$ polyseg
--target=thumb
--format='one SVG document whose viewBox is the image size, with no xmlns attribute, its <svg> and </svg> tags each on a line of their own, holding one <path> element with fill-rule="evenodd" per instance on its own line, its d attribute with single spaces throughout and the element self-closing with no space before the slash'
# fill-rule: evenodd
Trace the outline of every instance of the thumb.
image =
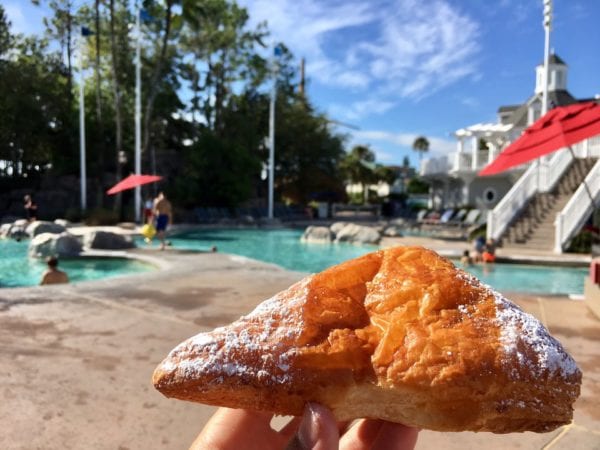
<svg viewBox="0 0 600 450">
<path fill-rule="evenodd" d="M 305 407 L 303 416 L 298 430 L 286 448 L 286 450 L 338 450 L 339 446 L 339 433 L 336 421 L 330 410 L 316 403 L 308 403 Z"/>
</svg>

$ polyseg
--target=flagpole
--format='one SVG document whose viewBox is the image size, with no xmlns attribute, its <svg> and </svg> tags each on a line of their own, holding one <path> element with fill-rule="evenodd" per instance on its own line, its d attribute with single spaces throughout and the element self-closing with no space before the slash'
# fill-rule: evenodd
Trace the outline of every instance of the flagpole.
<svg viewBox="0 0 600 450">
<path fill-rule="evenodd" d="M 548 109 L 549 60 L 550 52 L 550 30 L 552 14 L 552 0 L 543 0 L 543 12 L 544 16 L 543 21 L 543 25 L 545 32 L 544 57 L 544 71 L 543 80 L 542 101 L 541 116 L 543 116 L 547 113 Z M 540 171 L 542 165 L 546 166 L 547 156 L 542 156 L 537 161 L 537 178 L 538 192 L 542 192 L 542 183 Z"/>
<path fill-rule="evenodd" d="M 549 73 L 550 42 L 550 33 L 552 14 L 552 0 L 544 0 L 544 17 L 543 24 L 545 31 L 544 61 L 544 79 L 542 101 L 542 109 L 541 114 L 542 116 L 546 114 L 548 110 L 548 95 Z"/>
<path fill-rule="evenodd" d="M 80 121 L 80 182 L 81 204 L 81 211 L 83 212 L 87 209 L 86 174 L 86 153 L 85 130 L 85 116 L 84 93 L 83 55 L 83 33 L 79 41 L 79 64 L 80 74 L 79 97 Z"/>
<path fill-rule="evenodd" d="M 277 85 L 278 65 L 276 57 L 280 55 L 281 51 L 280 46 L 275 46 L 273 50 L 272 68 L 273 82 L 270 99 L 269 116 L 269 160 L 268 183 L 268 219 L 273 219 L 274 217 L 273 211 L 274 201 L 274 187 L 275 145 L 275 108 L 277 92 Z"/>
<path fill-rule="evenodd" d="M 141 173 L 141 31 L 140 20 L 141 8 L 138 0 L 137 4 L 136 25 L 137 34 L 136 41 L 136 52 L 135 85 L 135 174 L 140 175 Z M 139 223 L 141 219 L 141 187 L 137 186 L 135 189 L 135 220 Z"/>
<path fill-rule="evenodd" d="M 275 113 L 276 91 L 276 77 L 273 81 L 273 85 L 270 98 L 269 119 L 269 160 L 268 183 L 268 218 L 273 220 L 274 184 L 274 162 L 275 140 Z"/>
</svg>

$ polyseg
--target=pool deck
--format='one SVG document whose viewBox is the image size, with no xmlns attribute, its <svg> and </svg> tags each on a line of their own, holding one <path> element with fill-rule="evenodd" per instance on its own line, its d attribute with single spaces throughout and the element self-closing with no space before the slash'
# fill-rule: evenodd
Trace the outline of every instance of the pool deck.
<svg viewBox="0 0 600 450">
<path fill-rule="evenodd" d="M 153 389 L 150 380 L 153 369 L 176 344 L 197 333 L 228 323 L 251 310 L 255 305 L 298 280 L 305 274 L 244 258 L 217 253 L 188 252 L 172 249 L 161 252 L 155 249 L 141 249 L 130 252 L 160 265 L 161 270 L 119 278 L 75 284 L 0 290 L 0 421 L 5 425 L 0 432 L 0 449 L 186 449 L 213 411 L 212 407 L 166 399 Z M 575 358 L 584 374 L 582 394 L 575 406 L 574 422 L 553 432 L 544 434 L 529 433 L 502 435 L 486 433 L 442 433 L 421 431 L 417 449 L 504 449 L 509 448 L 546 449 L 600 449 L 600 321 L 591 314 L 584 302 L 561 297 L 506 294 L 510 298 L 541 320 Z M 424 245 L 449 255 L 462 252 L 466 244 L 420 238 L 385 239 L 383 245 Z"/>
</svg>

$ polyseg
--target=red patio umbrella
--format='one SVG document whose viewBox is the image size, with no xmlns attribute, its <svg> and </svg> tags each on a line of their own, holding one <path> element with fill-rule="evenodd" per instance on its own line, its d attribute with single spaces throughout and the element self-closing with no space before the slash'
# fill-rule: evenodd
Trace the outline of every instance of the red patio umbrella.
<svg viewBox="0 0 600 450">
<path fill-rule="evenodd" d="M 107 192 L 108 195 L 113 195 L 119 192 L 126 190 L 135 188 L 135 187 L 154 182 L 161 180 L 162 178 L 161 176 L 151 175 L 135 174 L 131 174 L 109 189 Z"/>
<path fill-rule="evenodd" d="M 515 166 L 528 162 L 564 147 L 568 147 L 590 137 L 600 134 L 600 104 L 593 102 L 585 102 L 554 108 L 525 130 L 522 135 L 502 151 L 500 155 L 491 163 L 479 172 L 479 176 L 497 174 Z"/>
</svg>

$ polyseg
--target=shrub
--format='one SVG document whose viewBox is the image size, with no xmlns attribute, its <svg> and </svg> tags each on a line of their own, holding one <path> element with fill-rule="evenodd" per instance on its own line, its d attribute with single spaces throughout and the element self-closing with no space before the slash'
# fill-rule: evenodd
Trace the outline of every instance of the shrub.
<svg viewBox="0 0 600 450">
<path fill-rule="evenodd" d="M 80 209 L 79 208 L 71 207 L 66 210 L 64 218 L 68 221 L 74 223 L 80 222 L 82 219 L 82 213 Z"/>
<path fill-rule="evenodd" d="M 119 220 L 118 214 L 112 210 L 103 208 L 97 208 L 88 212 L 84 218 L 84 223 L 90 226 L 113 225 L 117 224 Z"/>
<path fill-rule="evenodd" d="M 573 238 L 569 247 L 567 251 L 573 253 L 591 253 L 591 248 L 593 239 L 593 235 L 589 230 L 584 230 L 579 233 Z"/>
<path fill-rule="evenodd" d="M 469 241 L 472 241 L 476 239 L 481 236 L 485 239 L 486 238 L 487 228 L 486 224 L 483 224 L 470 231 L 468 238 Z"/>
</svg>

